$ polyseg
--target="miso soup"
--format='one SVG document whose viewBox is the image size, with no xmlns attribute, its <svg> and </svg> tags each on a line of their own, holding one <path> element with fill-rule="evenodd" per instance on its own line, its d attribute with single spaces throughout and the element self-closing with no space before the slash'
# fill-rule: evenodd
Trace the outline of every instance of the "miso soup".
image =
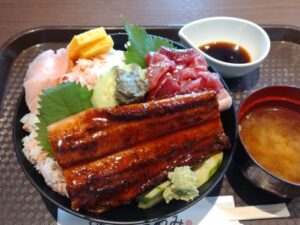
<svg viewBox="0 0 300 225">
<path fill-rule="evenodd" d="M 287 107 L 279 106 L 263 106 L 263 107 L 255 109 L 245 116 L 240 123 L 241 128 L 240 137 L 249 153 L 255 160 L 259 164 L 270 173 L 290 182 L 300 184 L 300 112 Z"/>
</svg>

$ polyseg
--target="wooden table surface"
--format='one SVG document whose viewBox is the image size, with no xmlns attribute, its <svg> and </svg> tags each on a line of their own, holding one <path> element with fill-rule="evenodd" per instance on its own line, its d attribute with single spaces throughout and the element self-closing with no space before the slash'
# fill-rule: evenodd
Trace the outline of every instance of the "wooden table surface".
<svg viewBox="0 0 300 225">
<path fill-rule="evenodd" d="M 85 26 L 112 25 L 116 26 L 121 24 L 120 17 L 122 14 L 129 22 L 141 25 L 180 25 L 196 19 L 214 16 L 230 16 L 239 17 L 251 20 L 259 24 L 278 24 L 300 26 L 300 0 L 206 0 L 105 0 L 91 0 L 87 1 L 81 0 L 73 0 L 69 1 L 59 0 L 0 0 L 0 45 L 14 35 L 23 30 L 38 26 L 75 25 Z"/>
</svg>

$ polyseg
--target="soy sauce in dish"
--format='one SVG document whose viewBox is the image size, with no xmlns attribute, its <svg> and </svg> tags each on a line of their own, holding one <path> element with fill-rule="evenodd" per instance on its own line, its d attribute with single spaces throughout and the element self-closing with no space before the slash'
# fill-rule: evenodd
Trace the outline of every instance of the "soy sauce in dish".
<svg viewBox="0 0 300 225">
<path fill-rule="evenodd" d="M 201 50 L 212 57 L 219 60 L 230 63 L 237 63 L 235 64 L 247 63 L 251 62 L 251 57 L 248 51 L 243 47 L 239 45 L 229 42 L 225 42 L 222 41 L 218 42 L 212 42 L 199 46 L 200 51 Z"/>
</svg>

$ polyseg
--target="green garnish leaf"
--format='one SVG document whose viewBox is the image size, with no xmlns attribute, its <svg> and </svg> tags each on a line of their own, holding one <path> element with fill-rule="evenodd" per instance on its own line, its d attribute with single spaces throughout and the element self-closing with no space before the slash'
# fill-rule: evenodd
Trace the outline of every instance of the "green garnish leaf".
<svg viewBox="0 0 300 225">
<path fill-rule="evenodd" d="M 125 23 L 125 29 L 127 33 L 128 37 L 129 45 L 127 46 L 127 50 L 125 53 L 125 63 L 128 64 L 134 63 L 139 65 L 143 68 L 147 67 L 146 66 L 146 63 L 145 58 L 147 53 L 153 51 L 158 51 L 160 47 L 165 46 L 165 47 L 174 48 L 174 45 L 169 41 L 163 38 L 152 36 L 148 34 L 147 34 L 146 30 L 135 25 Z"/>
<path fill-rule="evenodd" d="M 41 147 L 46 150 L 49 156 L 53 156 L 51 148 L 48 137 L 47 126 L 60 120 L 85 110 L 92 107 L 91 101 L 90 101 L 93 91 L 88 89 L 87 87 L 83 87 L 79 84 L 74 82 L 69 82 L 67 83 L 63 83 L 55 87 L 50 89 L 44 90 L 42 95 L 40 97 L 40 106 L 39 111 L 38 118 L 40 122 L 37 124 L 38 128 L 38 136 L 37 138 Z"/>
</svg>

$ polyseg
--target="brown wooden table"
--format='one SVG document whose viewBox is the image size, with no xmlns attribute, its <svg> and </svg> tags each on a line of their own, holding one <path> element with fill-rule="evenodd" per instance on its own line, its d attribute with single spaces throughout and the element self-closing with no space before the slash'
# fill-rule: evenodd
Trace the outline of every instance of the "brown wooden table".
<svg viewBox="0 0 300 225">
<path fill-rule="evenodd" d="M 123 15 L 129 22 L 141 25 L 166 25 L 183 24 L 196 19 L 213 16 L 233 16 L 248 19 L 260 24 L 278 24 L 300 26 L 300 0 L 204 0 L 105 0 L 91 0 L 87 1 L 79 0 L 42 0 L 0 0 L 0 45 L 12 36 L 23 30 L 38 26 L 59 25 L 81 25 L 85 26 L 112 25 L 116 26 L 121 24 L 120 15 Z"/>
</svg>

